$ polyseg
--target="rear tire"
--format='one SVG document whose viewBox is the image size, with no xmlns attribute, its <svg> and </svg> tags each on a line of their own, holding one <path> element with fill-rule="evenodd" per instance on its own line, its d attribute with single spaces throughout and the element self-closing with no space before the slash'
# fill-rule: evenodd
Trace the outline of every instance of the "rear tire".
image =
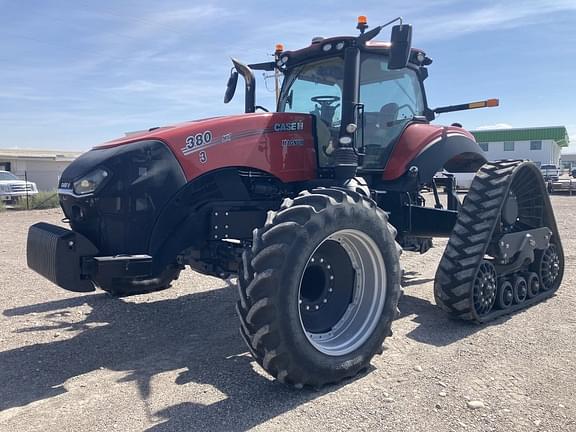
<svg viewBox="0 0 576 432">
<path fill-rule="evenodd" d="M 316 189 L 310 192 L 304 191 L 295 200 L 286 199 L 278 212 L 270 212 L 264 228 L 255 230 L 252 249 L 245 252 L 239 280 L 240 300 L 237 305 L 241 326 L 241 333 L 255 359 L 269 373 L 280 381 L 300 388 L 305 385 L 317 387 L 353 376 L 366 368 L 374 355 L 381 352 L 384 339 L 391 334 L 391 324 L 396 315 L 397 305 L 401 290 L 400 285 L 399 247 L 395 241 L 396 230 L 387 222 L 387 215 L 372 201 L 355 192 L 339 189 Z"/>
</svg>

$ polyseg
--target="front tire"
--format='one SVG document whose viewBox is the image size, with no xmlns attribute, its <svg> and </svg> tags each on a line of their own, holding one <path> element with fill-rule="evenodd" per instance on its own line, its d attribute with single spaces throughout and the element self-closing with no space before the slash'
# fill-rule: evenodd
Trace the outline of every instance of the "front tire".
<svg viewBox="0 0 576 432">
<path fill-rule="evenodd" d="M 295 200 L 286 199 L 278 212 L 269 212 L 265 227 L 255 230 L 252 249 L 245 252 L 239 281 L 240 299 L 237 308 L 241 324 L 241 333 L 254 357 L 265 370 L 280 381 L 299 387 L 306 385 L 317 387 L 353 376 L 366 368 L 374 355 L 382 350 L 384 339 L 391 334 L 391 324 L 396 315 L 397 305 L 401 290 L 400 285 L 399 247 L 395 241 L 395 230 L 388 222 L 386 214 L 371 200 L 358 193 L 340 189 L 320 189 L 302 192 Z"/>
</svg>

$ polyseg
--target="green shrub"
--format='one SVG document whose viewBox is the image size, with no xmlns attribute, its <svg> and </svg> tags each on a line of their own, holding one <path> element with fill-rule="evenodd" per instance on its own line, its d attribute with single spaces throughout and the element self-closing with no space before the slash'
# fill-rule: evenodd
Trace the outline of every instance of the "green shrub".
<svg viewBox="0 0 576 432">
<path fill-rule="evenodd" d="M 54 191 L 43 191 L 33 195 L 29 195 L 28 200 L 28 207 L 30 210 L 37 209 L 48 209 L 55 208 L 59 207 L 59 201 L 57 191 L 53 190 Z M 23 210 L 27 210 L 26 196 L 19 199 L 14 207 L 16 209 Z"/>
</svg>

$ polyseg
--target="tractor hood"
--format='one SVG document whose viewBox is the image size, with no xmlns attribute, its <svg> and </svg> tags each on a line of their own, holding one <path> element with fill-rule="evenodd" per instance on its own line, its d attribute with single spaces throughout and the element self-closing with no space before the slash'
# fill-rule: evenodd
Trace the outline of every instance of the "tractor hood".
<svg viewBox="0 0 576 432">
<path fill-rule="evenodd" d="M 250 173 L 265 172 L 285 182 L 305 181 L 316 177 L 316 159 L 313 116 L 305 114 L 265 113 L 205 119 L 133 134 L 98 146 L 80 156 L 65 169 L 59 183 L 60 203 L 73 229 L 88 238 L 103 255 L 130 254 L 144 254 L 148 252 L 148 242 L 155 222 L 171 198 L 187 187 L 203 180 L 199 178 L 226 168 L 248 168 Z"/>
<path fill-rule="evenodd" d="M 181 165 L 187 180 L 191 180 L 209 171 L 233 166 L 254 168 L 273 174 L 284 182 L 309 180 L 315 174 L 316 164 L 316 153 L 314 143 L 314 120 L 312 115 L 289 113 L 255 113 L 209 118 L 128 134 L 124 137 L 98 145 L 91 151 L 101 151 L 143 141 L 160 141 L 167 145 Z"/>
</svg>

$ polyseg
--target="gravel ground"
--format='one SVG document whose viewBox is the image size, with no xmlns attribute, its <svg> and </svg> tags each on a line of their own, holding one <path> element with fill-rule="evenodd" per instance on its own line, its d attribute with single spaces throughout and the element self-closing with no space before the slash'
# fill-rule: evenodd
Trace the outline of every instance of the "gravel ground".
<svg viewBox="0 0 576 432">
<path fill-rule="evenodd" d="M 432 282 L 445 242 L 437 241 L 434 249 L 424 256 L 407 253 L 402 258 L 406 274 L 406 293 L 400 304 L 402 315 L 394 324 L 395 335 L 387 340 L 384 354 L 373 359 L 372 369 L 357 379 L 318 391 L 296 391 L 270 380 L 250 358 L 239 336 L 234 309 L 236 291 L 223 281 L 186 271 L 169 291 L 116 300 L 101 292 L 85 295 L 62 291 L 25 267 L 25 239 L 28 226 L 42 220 L 57 223 L 62 216 L 58 210 L 0 213 L 2 240 L 0 244 L 0 313 L 0 431 L 140 431 L 242 430 L 323 431 L 345 430 L 444 431 L 576 431 L 576 306 L 574 257 L 576 244 L 571 218 L 576 210 L 576 197 L 552 197 L 562 235 L 567 265 L 563 285 L 555 297 L 530 309 L 482 327 L 449 320 L 433 303 Z"/>
</svg>

